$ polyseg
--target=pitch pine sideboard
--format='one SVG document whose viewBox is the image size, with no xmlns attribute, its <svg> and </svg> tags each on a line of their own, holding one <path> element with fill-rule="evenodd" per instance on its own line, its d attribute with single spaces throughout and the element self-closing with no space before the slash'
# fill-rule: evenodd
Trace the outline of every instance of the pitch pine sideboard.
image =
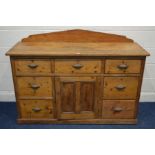
<svg viewBox="0 0 155 155">
<path fill-rule="evenodd" d="M 18 123 L 57 123 L 110 124 L 135 124 L 137 120 L 138 107 L 142 82 L 145 60 L 146 56 L 149 56 L 149 53 L 131 39 L 118 35 L 77 29 L 75 30 L 71 30 L 59 32 L 31 35 L 15 45 L 13 48 L 8 51 L 6 55 L 10 56 L 18 112 Z"/>
</svg>

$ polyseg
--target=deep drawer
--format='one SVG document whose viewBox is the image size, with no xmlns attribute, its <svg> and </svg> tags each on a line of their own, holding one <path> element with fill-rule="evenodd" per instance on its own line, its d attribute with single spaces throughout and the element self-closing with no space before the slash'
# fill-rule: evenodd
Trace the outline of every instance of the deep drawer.
<svg viewBox="0 0 155 155">
<path fill-rule="evenodd" d="M 20 114 L 21 118 L 34 119 L 42 119 L 53 118 L 53 104 L 51 100 L 20 100 L 19 102 Z"/>
<path fill-rule="evenodd" d="M 113 74 L 118 73 L 118 74 L 120 73 L 124 74 L 122 73 L 140 73 L 141 69 L 141 60 L 115 60 L 117 59 L 113 60 L 109 59 L 110 60 L 105 60 L 105 73 Z"/>
<path fill-rule="evenodd" d="M 102 118 L 109 119 L 131 119 L 135 117 L 134 114 L 135 116 L 135 108 L 136 102 L 133 100 L 105 100 L 103 101 L 102 114 Z"/>
<path fill-rule="evenodd" d="M 17 77 L 17 83 L 18 93 L 19 97 L 52 97 L 53 91 L 52 92 L 53 88 L 52 79 L 51 77 Z"/>
<path fill-rule="evenodd" d="M 24 73 L 22 74 L 29 73 L 33 74 L 36 73 L 41 73 L 39 74 L 43 73 L 43 74 L 47 73 L 51 73 L 51 67 L 52 69 L 51 61 L 49 60 L 38 60 L 33 59 L 29 60 L 16 60 L 15 63 L 15 70 L 17 74 L 21 73 L 20 74 Z"/>
<path fill-rule="evenodd" d="M 103 93 L 104 99 L 136 99 L 138 87 L 138 82 L 139 78 L 137 77 L 105 77 L 104 80 L 104 89 Z"/>
<path fill-rule="evenodd" d="M 99 60 L 84 60 L 76 59 L 76 60 L 74 59 L 62 60 L 59 59 L 55 60 L 55 73 L 101 73 L 101 61 Z"/>
</svg>

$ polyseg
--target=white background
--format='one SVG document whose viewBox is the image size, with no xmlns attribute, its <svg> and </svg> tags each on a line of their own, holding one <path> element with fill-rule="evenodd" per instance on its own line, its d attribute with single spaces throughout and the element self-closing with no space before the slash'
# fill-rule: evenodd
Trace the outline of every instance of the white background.
<svg viewBox="0 0 155 155">
<path fill-rule="evenodd" d="M 147 58 L 142 89 L 140 101 L 143 102 L 151 102 L 155 101 L 155 47 L 155 25 L 154 27 L 144 26 L 143 27 L 137 26 L 138 27 L 130 26 L 125 27 L 121 26 L 89 26 L 84 26 L 82 27 L 78 26 L 74 27 L 68 26 L 41 26 L 36 26 L 12 27 L 6 27 L 8 26 L 2 27 L 1 25 L 0 30 L 0 68 L 1 72 L 0 77 L 0 101 L 15 101 L 14 91 L 12 79 L 12 73 L 11 73 L 9 57 L 4 54 L 14 45 L 23 38 L 26 37 L 31 34 L 44 33 L 64 30 L 78 28 L 109 33 L 113 33 L 123 35 L 125 35 L 130 38 L 133 39 L 142 46 L 148 51 L 150 52 L 151 56 Z"/>
<path fill-rule="evenodd" d="M 79 25 L 86 26 L 155 26 L 155 20 L 154 16 L 155 12 L 154 5 L 155 7 L 154 0 L 36 0 L 0 0 L 0 25 L 3 26 L 30 26 L 70 26 L 68 25 L 75 26 Z M 123 155 L 125 154 L 130 155 L 134 154 L 141 155 L 145 154 L 154 155 L 155 153 L 154 144 L 155 134 L 154 130 L 77 130 L 10 130 L 0 130 L 0 154 L 7 155 L 13 154 L 18 155 L 25 154 L 23 155 L 34 154 L 40 155 L 47 154 L 69 155 L 76 154 L 80 155 L 86 154 L 90 155 L 97 154 Z"/>
</svg>

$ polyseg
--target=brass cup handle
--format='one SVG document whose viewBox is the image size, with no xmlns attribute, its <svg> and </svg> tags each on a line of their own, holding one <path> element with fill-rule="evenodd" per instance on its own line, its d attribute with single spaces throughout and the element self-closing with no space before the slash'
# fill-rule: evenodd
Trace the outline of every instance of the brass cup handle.
<svg viewBox="0 0 155 155">
<path fill-rule="evenodd" d="M 31 84 L 31 88 L 35 90 L 39 88 L 40 88 L 40 86 L 36 84 Z"/>
<path fill-rule="evenodd" d="M 29 64 L 28 63 L 28 67 L 32 68 L 33 69 L 38 67 L 38 65 L 33 63 Z"/>
<path fill-rule="evenodd" d="M 41 110 L 41 108 L 37 107 L 31 109 L 35 112 L 40 112 Z"/>
<path fill-rule="evenodd" d="M 127 69 L 128 67 L 129 66 L 125 64 L 121 64 L 117 66 L 117 68 L 122 69 Z"/>
<path fill-rule="evenodd" d="M 126 87 L 127 86 L 121 85 L 117 85 L 115 88 L 118 90 L 124 90 Z"/>
<path fill-rule="evenodd" d="M 83 65 L 81 64 L 75 64 L 71 66 L 75 68 L 75 69 L 79 69 L 83 67 Z"/>
<path fill-rule="evenodd" d="M 121 112 L 123 109 L 120 107 L 116 107 L 112 109 L 114 110 L 112 111 L 117 112 Z"/>
</svg>

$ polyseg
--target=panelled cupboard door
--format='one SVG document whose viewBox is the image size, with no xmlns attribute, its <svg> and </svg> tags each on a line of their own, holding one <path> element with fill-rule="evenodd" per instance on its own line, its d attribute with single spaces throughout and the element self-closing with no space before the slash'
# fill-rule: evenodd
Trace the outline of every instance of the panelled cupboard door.
<svg viewBox="0 0 155 155">
<path fill-rule="evenodd" d="M 88 119 L 97 118 L 98 116 L 98 110 L 101 109 L 99 103 L 100 95 L 99 91 L 100 89 L 99 88 L 101 84 L 101 81 L 99 77 L 57 77 L 55 81 L 56 81 L 56 98 L 57 108 L 58 118 L 61 119 Z"/>
</svg>

